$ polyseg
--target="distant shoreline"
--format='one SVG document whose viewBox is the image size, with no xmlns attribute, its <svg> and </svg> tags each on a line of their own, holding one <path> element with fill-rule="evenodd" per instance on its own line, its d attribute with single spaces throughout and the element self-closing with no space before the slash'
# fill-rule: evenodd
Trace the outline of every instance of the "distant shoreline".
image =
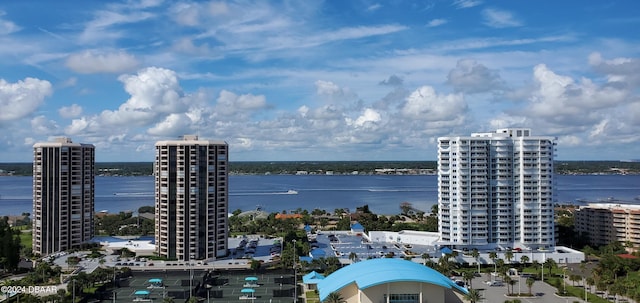
<svg viewBox="0 0 640 303">
<path fill-rule="evenodd" d="M 437 161 L 262 161 L 239 161 L 237 162 L 229 162 L 229 175 L 437 175 Z M 555 174 L 562 175 L 640 175 L 640 162 L 620 161 L 555 161 L 554 166 Z M 95 167 L 96 175 L 103 176 L 153 176 L 153 162 L 96 162 Z M 0 163 L 0 176 L 32 176 L 33 163 Z"/>
</svg>

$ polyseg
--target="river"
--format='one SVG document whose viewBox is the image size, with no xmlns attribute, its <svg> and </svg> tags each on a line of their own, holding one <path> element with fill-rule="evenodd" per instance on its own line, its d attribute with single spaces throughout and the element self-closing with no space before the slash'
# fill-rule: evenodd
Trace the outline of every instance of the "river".
<svg viewBox="0 0 640 303">
<path fill-rule="evenodd" d="M 416 208 L 428 212 L 437 201 L 437 176 L 431 175 L 406 176 L 386 175 L 381 176 L 339 175 L 307 175 L 303 176 L 285 175 L 234 175 L 229 177 L 229 211 L 255 209 L 259 207 L 269 212 L 290 211 L 299 208 L 310 210 L 317 208 L 332 212 L 337 208 L 348 208 L 352 210 L 359 206 L 367 204 L 373 213 L 384 214 L 396 214 L 400 212 L 400 203 L 409 202 Z M 556 184 L 555 200 L 559 203 L 570 203 L 580 200 L 619 200 L 631 203 L 640 203 L 636 198 L 640 196 L 640 175 L 558 175 L 555 180 Z M 96 180 L 96 211 L 106 210 L 112 213 L 127 210 L 136 210 L 141 206 L 154 204 L 153 190 L 154 182 L 152 176 L 134 177 L 108 177 L 98 176 Z M 32 177 L 6 176 L 0 178 L 0 215 L 18 215 L 24 212 L 32 213 Z"/>
</svg>

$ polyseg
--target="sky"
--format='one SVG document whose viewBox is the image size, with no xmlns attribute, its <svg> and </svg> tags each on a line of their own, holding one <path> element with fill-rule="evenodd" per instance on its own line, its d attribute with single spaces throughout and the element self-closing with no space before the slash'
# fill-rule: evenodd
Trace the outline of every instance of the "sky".
<svg viewBox="0 0 640 303">
<path fill-rule="evenodd" d="M 226 141 L 230 148 L 229 161 L 436 160 L 438 136 L 461 136 L 511 127 L 531 128 L 533 135 L 557 137 L 557 160 L 615 160 L 640 159 L 640 1 L 484 1 L 480 0 L 416 1 L 172 1 L 152 0 L 128 1 L 1 1 L 0 11 L 0 162 L 32 162 L 33 144 L 67 136 L 75 142 L 95 144 L 97 162 L 154 160 L 154 142 L 196 133 L 201 139 Z"/>
</svg>

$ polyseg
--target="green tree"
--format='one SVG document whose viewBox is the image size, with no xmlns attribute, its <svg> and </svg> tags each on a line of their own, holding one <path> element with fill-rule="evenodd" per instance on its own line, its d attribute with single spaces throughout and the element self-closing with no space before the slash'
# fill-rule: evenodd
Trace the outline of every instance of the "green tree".
<svg viewBox="0 0 640 303">
<path fill-rule="evenodd" d="M 333 292 L 329 294 L 328 294 L 324 301 L 326 303 L 346 303 L 346 302 L 342 296 L 337 292 Z"/>
<path fill-rule="evenodd" d="M 480 264 L 479 260 L 480 254 L 477 248 L 473 248 L 471 255 L 475 260 L 477 264 L 478 268 L 478 274 L 480 274 Z"/>
<path fill-rule="evenodd" d="M 462 276 L 465 281 L 469 286 L 471 289 L 472 287 L 472 281 L 474 277 L 474 276 L 473 272 L 469 271 L 465 271 Z"/>
<path fill-rule="evenodd" d="M 3 270 L 12 272 L 16 270 L 20 259 L 19 251 L 21 247 L 19 233 L 21 231 L 12 229 L 8 222 L 8 217 L 4 216 L 5 217 L 0 218 L 0 266 Z"/>
<path fill-rule="evenodd" d="M 529 293 L 527 294 L 532 295 L 532 288 L 535 282 L 535 279 L 531 277 L 530 277 L 525 280 L 527 281 L 525 281 L 528 288 Z"/>
<path fill-rule="evenodd" d="M 479 290 L 475 289 L 469 289 L 469 292 L 464 297 L 472 303 L 475 303 L 481 301 L 483 298 Z"/>
<path fill-rule="evenodd" d="M 505 252 L 504 256 L 507 261 L 507 263 L 511 263 L 511 259 L 513 259 L 514 255 L 512 251 L 510 250 L 509 250 Z"/>
</svg>

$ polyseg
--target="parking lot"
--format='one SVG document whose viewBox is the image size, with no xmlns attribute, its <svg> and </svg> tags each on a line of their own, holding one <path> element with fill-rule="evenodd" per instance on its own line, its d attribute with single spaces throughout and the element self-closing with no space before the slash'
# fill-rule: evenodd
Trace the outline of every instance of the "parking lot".
<svg viewBox="0 0 640 303">
<path fill-rule="evenodd" d="M 518 299 L 522 302 L 527 303 L 556 303 L 579 302 L 584 302 L 584 300 L 573 297 L 560 297 L 555 295 L 556 289 L 549 285 L 540 281 L 536 281 L 532 287 L 532 294 L 536 295 L 533 297 L 507 297 L 507 284 L 503 283 L 496 283 L 495 286 L 491 286 L 486 283 L 491 280 L 484 273 L 481 277 L 477 277 L 472 280 L 471 286 L 475 289 L 480 289 L 483 299 L 481 302 L 486 303 L 499 303 L 508 300 Z M 520 278 L 520 286 L 516 283 L 513 287 L 513 291 L 516 292 L 527 293 L 529 290 L 525 282 L 525 278 Z"/>
</svg>

